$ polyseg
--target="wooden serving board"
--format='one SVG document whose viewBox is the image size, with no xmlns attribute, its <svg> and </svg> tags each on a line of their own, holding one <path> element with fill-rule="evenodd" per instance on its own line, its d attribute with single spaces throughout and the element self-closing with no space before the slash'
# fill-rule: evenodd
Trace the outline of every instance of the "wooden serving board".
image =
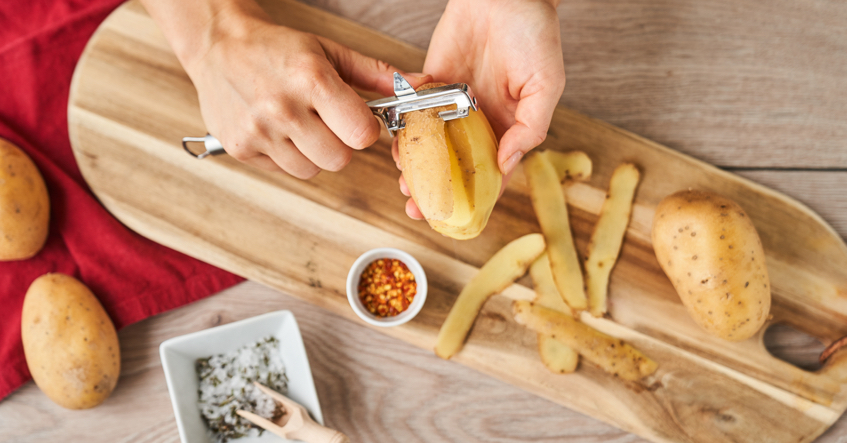
<svg viewBox="0 0 847 443">
<path fill-rule="evenodd" d="M 115 11 L 92 38 L 75 72 L 69 106 L 70 135 L 79 166 L 94 193 L 119 220 L 146 237 L 210 263 L 291 294 L 356 321 L 345 297 L 345 280 L 349 267 L 364 250 L 388 246 L 407 250 L 421 262 L 429 278 L 429 293 L 425 308 L 411 324 L 379 331 L 426 349 L 432 349 L 437 331 L 461 288 L 496 250 L 519 236 L 539 230 L 520 170 L 515 174 L 480 238 L 463 242 L 448 239 L 405 216 L 388 136 L 356 156 L 341 173 L 322 173 L 310 182 L 249 168 L 226 156 L 199 161 L 182 152 L 181 137 L 206 133 L 193 87 L 157 26 L 134 0 Z M 764 242 L 773 290 L 772 324 L 786 323 L 827 343 L 847 334 L 847 246 L 820 217 L 790 198 L 607 124 L 561 108 L 556 111 L 545 148 L 561 150 L 583 149 L 595 162 L 595 175 L 588 183 L 567 186 L 573 231 L 582 254 L 596 220 L 612 170 L 623 161 L 635 162 L 644 173 L 621 257 L 612 275 L 610 319 L 583 319 L 598 329 L 632 343 L 660 364 L 650 389 L 633 390 L 586 362 L 572 375 L 554 375 L 546 370 L 537 356 L 535 334 L 515 324 L 510 315 L 510 300 L 533 298 L 532 290 L 516 283 L 486 304 L 463 350 L 453 360 L 656 442 L 809 442 L 826 430 L 847 409 L 846 368 L 834 362 L 815 372 L 805 371 L 770 355 L 763 344 L 764 329 L 757 337 L 734 344 L 707 336 L 689 318 L 653 255 L 649 233 L 655 205 L 667 194 L 689 187 L 716 191 L 739 201 L 754 221 Z M 424 52 L 329 14 L 288 0 L 267 0 L 262 4 L 281 24 L 323 35 L 411 72 L 421 70 Z"/>
</svg>

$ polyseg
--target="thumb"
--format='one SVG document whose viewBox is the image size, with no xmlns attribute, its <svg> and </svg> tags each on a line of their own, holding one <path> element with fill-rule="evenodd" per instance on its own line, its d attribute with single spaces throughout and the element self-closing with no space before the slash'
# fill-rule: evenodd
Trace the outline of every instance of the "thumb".
<svg viewBox="0 0 847 443">
<path fill-rule="evenodd" d="M 434 81 L 433 76 L 429 74 L 417 73 L 405 73 L 398 71 L 411 86 L 416 89 L 425 84 L 430 83 Z M 392 75 L 392 90 L 390 91 L 390 95 L 394 95 L 393 84 L 393 72 Z"/>
<path fill-rule="evenodd" d="M 524 155 L 544 141 L 561 91 L 556 96 L 555 91 L 548 91 L 541 89 L 534 94 L 521 98 L 516 108 L 515 115 L 515 123 L 506 131 L 501 139 L 498 151 L 498 163 L 503 174 L 510 174 Z"/>
<path fill-rule="evenodd" d="M 432 76 L 424 74 L 407 74 L 386 62 L 363 55 L 347 47 L 319 36 L 318 38 L 328 58 L 344 82 L 358 89 L 375 92 L 385 96 L 394 96 L 393 79 L 394 72 L 399 72 L 415 88 L 432 81 Z"/>
</svg>

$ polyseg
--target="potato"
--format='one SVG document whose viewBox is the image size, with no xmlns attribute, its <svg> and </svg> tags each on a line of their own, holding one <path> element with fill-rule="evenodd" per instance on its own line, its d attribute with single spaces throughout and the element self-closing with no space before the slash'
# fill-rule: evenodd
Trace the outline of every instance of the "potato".
<svg viewBox="0 0 847 443">
<path fill-rule="evenodd" d="M 435 354 L 444 359 L 449 359 L 460 350 L 480 310 L 489 297 L 505 289 L 526 273 L 528 267 L 544 252 L 545 246 L 542 234 L 529 234 L 512 241 L 493 255 L 462 290 L 447 316 L 439 331 L 435 348 Z"/>
<path fill-rule="evenodd" d="M 0 261 L 27 259 L 37 254 L 46 242 L 49 229 L 50 202 L 44 181 L 32 160 L 19 148 L 4 139 L 0 139 Z"/>
<path fill-rule="evenodd" d="M 502 179 L 497 160 L 497 140 L 482 110 L 474 111 L 467 117 L 444 122 L 437 113 L 450 109 L 448 106 L 404 113 L 405 128 L 399 131 L 398 145 L 401 165 L 404 177 L 413 199 L 432 228 L 446 236 L 457 239 L 469 239 L 478 236 L 484 228 L 499 195 Z M 421 86 L 418 91 L 444 85 L 438 82 Z"/>
<path fill-rule="evenodd" d="M 451 157 L 448 146 L 445 123 L 439 116 L 439 112 L 449 109 L 444 106 L 404 114 L 405 128 L 398 132 L 398 145 L 401 165 L 407 185 L 414 200 L 427 220 L 446 220 L 452 216 L 454 208 L 454 188 L 452 184 Z M 428 84 L 418 90 L 441 86 L 441 84 Z"/>
<path fill-rule="evenodd" d="M 44 274 L 33 282 L 26 293 L 22 314 L 22 338 L 27 364 L 37 386 L 55 403 L 68 409 L 84 409 L 96 406 L 104 401 L 112 392 L 117 382 L 120 371 L 120 350 L 115 328 L 102 306 L 92 293 L 84 284 L 72 277 L 58 273 Z"/>
<path fill-rule="evenodd" d="M 771 304 L 770 284 L 762 244 L 754 225 L 741 207 L 730 199 L 708 192 L 688 190 L 678 192 L 667 197 L 656 208 L 652 229 L 653 246 L 660 265 L 669 278 L 692 318 L 710 334 L 731 341 L 740 341 L 753 336 L 766 321 Z"/>
</svg>

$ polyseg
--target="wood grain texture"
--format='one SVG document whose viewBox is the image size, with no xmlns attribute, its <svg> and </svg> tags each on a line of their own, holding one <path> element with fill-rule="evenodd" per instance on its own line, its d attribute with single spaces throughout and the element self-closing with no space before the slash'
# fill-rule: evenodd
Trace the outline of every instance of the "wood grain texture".
<svg viewBox="0 0 847 443">
<path fill-rule="evenodd" d="M 634 443 L 643 439 L 592 419 L 465 367 L 441 360 L 428 351 L 417 348 L 363 326 L 363 322 L 343 318 L 315 306 L 256 283 L 246 282 L 202 301 L 146 320 L 123 329 L 120 333 L 124 372 L 115 392 L 102 406 L 88 411 L 69 411 L 50 403 L 32 382 L 26 385 L 0 404 L 0 440 L 22 443 L 56 441 L 117 442 L 179 442 L 157 346 L 168 338 L 280 309 L 292 310 L 300 326 L 327 425 L 343 430 L 356 442 L 561 442 Z"/>
<path fill-rule="evenodd" d="M 791 1 L 721 0 L 565 0 L 558 6 L 568 87 L 559 103 L 716 165 L 727 166 L 842 168 L 847 167 L 847 101 L 842 99 L 847 93 L 847 3 L 836 0 Z M 447 0 L 371 0 L 355 2 L 340 0 L 306 0 L 311 3 L 425 49 Z"/>
<path fill-rule="evenodd" d="M 733 172 L 763 185 L 792 196 L 806 204 L 832 225 L 842 238 L 847 238 L 847 171 L 779 170 L 756 170 L 740 169 Z"/>
<path fill-rule="evenodd" d="M 82 173 L 104 205 L 124 223 L 152 239 L 291 294 L 348 318 L 355 318 L 345 301 L 344 282 L 348 267 L 362 251 L 378 246 L 396 246 L 415 255 L 427 271 L 431 285 L 427 305 L 413 323 L 380 331 L 427 350 L 431 349 L 436 332 L 460 288 L 492 253 L 517 236 L 538 230 L 522 177 L 516 174 L 481 237 L 467 242 L 454 242 L 405 217 L 386 137 L 356 157 L 342 173 L 325 173 L 308 182 L 250 169 L 227 157 L 198 162 L 185 154 L 177 144 L 183 134 L 204 132 L 192 86 L 151 21 L 137 4 L 129 3 L 116 12 L 93 38 L 76 73 L 69 112 L 72 141 Z M 747 210 L 762 235 L 774 287 L 774 322 L 787 322 L 827 343 L 846 334 L 847 247 L 817 215 L 786 197 L 607 124 L 561 108 L 555 114 L 546 147 L 559 150 L 584 149 L 596 162 L 592 181 L 567 188 L 577 245 L 582 254 L 602 203 L 610 173 L 619 162 L 632 161 L 645 172 L 620 262 L 612 277 L 610 314 L 615 321 L 586 319 L 593 327 L 631 342 L 660 364 L 652 390 L 633 391 L 589 364 L 568 376 L 551 375 L 538 361 L 534 335 L 510 321 L 510 299 L 532 299 L 532 291 L 518 284 L 488 302 L 462 351 L 453 360 L 655 441 L 810 441 L 836 421 L 847 405 L 838 366 L 808 373 L 770 356 L 759 337 L 732 345 L 704 335 L 687 316 L 652 254 L 648 234 L 653 208 L 666 194 L 688 186 L 714 190 L 736 199 Z M 334 38 L 358 50 L 413 71 L 422 64 L 424 53 L 327 14 L 285 1 L 263 3 L 283 23 Z"/>
<path fill-rule="evenodd" d="M 363 326 L 361 322 L 344 318 L 270 288 L 251 282 L 245 282 L 206 299 L 124 328 L 120 333 L 123 375 L 113 396 L 97 409 L 86 411 L 69 411 L 54 405 L 30 382 L 0 403 L 0 441 L 21 443 L 55 441 L 80 442 L 175 443 L 179 440 L 158 352 L 158 345 L 168 338 L 280 309 L 291 310 L 296 317 L 302 333 L 324 415 L 328 424 L 344 431 L 357 442 L 475 442 L 479 441 L 530 442 L 633 443 L 645 440 L 462 366 L 443 361 L 432 354 Z M 847 417 L 841 417 L 816 443 L 841 443 L 847 433 Z M 800 343 L 796 350 L 802 352 L 804 344 Z"/>
<path fill-rule="evenodd" d="M 847 238 L 847 162 L 847 118 L 847 102 L 836 98 L 847 95 L 847 36 L 841 24 L 847 23 L 847 5 L 843 2 L 771 2 L 712 0 L 601 2 L 585 0 L 566 0 L 558 7 L 568 82 L 561 104 L 709 162 L 730 169 L 745 177 L 798 199 L 822 216 L 843 238 Z M 447 0 L 302 0 L 306 3 L 345 17 L 420 48 L 426 48 Z M 748 170 L 752 168 L 790 168 L 794 170 Z"/>
</svg>

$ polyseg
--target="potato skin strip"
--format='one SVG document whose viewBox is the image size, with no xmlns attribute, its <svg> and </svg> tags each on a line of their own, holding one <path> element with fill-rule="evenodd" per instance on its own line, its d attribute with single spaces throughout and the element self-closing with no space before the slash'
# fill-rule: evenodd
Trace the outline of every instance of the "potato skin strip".
<svg viewBox="0 0 847 443">
<path fill-rule="evenodd" d="M 588 155 L 581 151 L 573 151 L 563 152 L 548 150 L 542 154 L 546 155 L 556 171 L 560 182 L 570 180 L 584 181 L 590 179 L 592 172 L 592 163 Z"/>
<path fill-rule="evenodd" d="M 608 285 L 611 272 L 619 256 L 625 233 L 629 223 L 636 189 L 640 179 L 640 174 L 637 168 L 632 164 L 622 164 L 616 168 L 611 177 L 608 193 L 590 241 L 588 249 L 588 257 L 585 263 L 586 281 L 589 306 L 589 313 L 598 318 L 607 312 Z"/>
<path fill-rule="evenodd" d="M 658 365 L 640 351 L 619 339 L 604 334 L 580 322 L 572 317 L 528 301 L 515 301 L 512 306 L 516 322 L 537 332 L 546 334 L 571 347 L 589 361 L 599 366 L 605 371 L 621 379 L 632 382 L 637 382 L 656 371 Z"/>
<path fill-rule="evenodd" d="M 528 268 L 546 249 L 543 235 L 535 233 L 521 237 L 509 243 L 492 256 L 462 290 L 439 331 L 435 348 L 435 354 L 444 359 L 449 359 L 460 350 L 480 310 L 489 297 L 505 289 L 526 273 Z"/>
<path fill-rule="evenodd" d="M 556 171 L 545 152 L 530 154 L 523 162 L 531 196 L 532 203 L 547 245 L 547 251 L 555 283 L 560 295 L 575 313 L 587 309 L 587 300 L 584 289 L 584 281 L 568 218 L 565 196 Z"/>
<path fill-rule="evenodd" d="M 536 294 L 535 303 L 566 314 L 570 314 L 570 309 L 562 300 L 555 285 L 550 268 L 549 261 L 545 253 L 531 265 L 530 272 Z M 578 365 L 578 352 L 547 335 L 539 333 L 537 337 L 539 354 L 541 360 L 552 373 L 571 373 L 575 371 Z"/>
</svg>

